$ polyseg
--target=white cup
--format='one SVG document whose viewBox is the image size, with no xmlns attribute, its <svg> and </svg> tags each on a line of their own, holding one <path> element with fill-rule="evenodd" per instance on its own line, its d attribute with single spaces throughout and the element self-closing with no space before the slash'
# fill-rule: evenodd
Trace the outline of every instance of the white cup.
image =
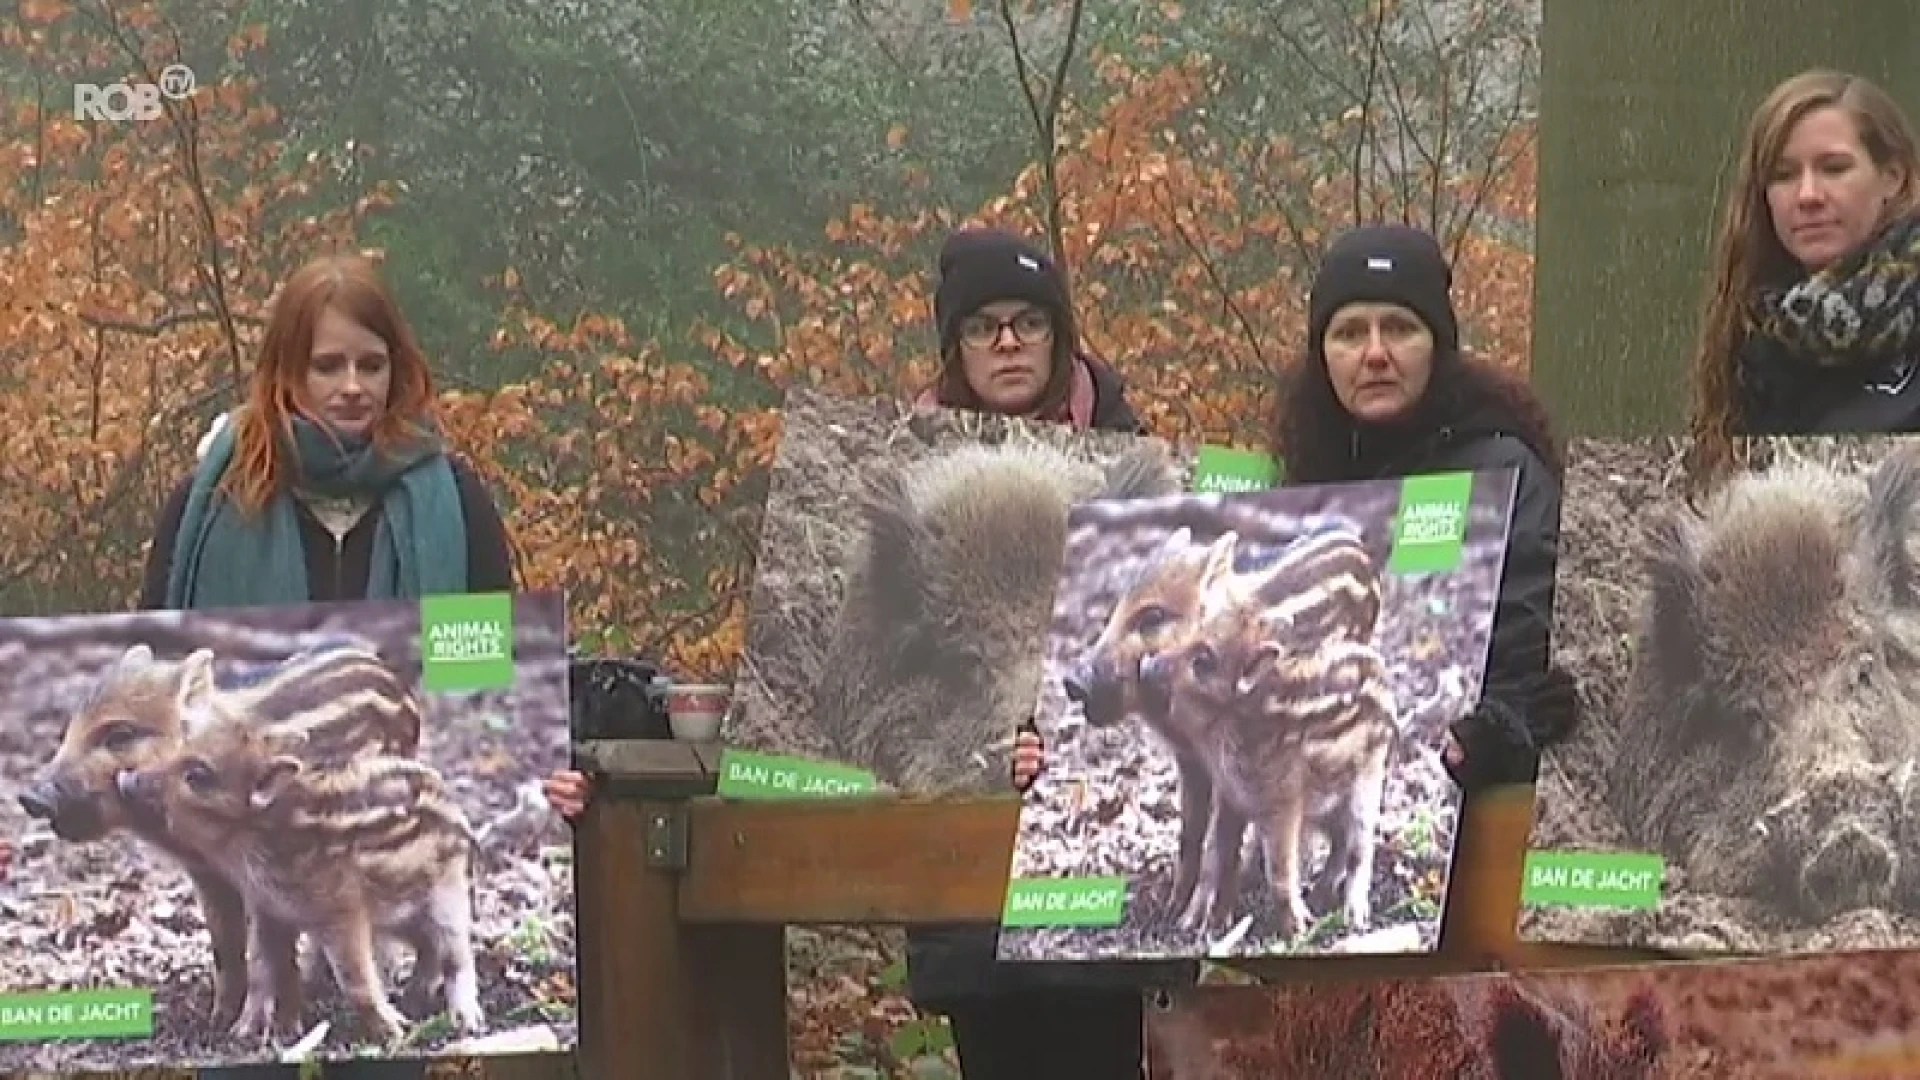
<svg viewBox="0 0 1920 1080">
<path fill-rule="evenodd" d="M 693 742 L 712 742 L 718 738 L 720 726 L 730 704 L 731 688 L 713 684 L 673 684 L 668 688 L 666 698 L 671 730 L 677 740 Z"/>
</svg>

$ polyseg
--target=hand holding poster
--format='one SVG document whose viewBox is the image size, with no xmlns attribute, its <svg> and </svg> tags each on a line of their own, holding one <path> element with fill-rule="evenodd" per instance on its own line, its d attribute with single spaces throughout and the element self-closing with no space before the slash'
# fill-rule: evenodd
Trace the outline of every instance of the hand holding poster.
<svg viewBox="0 0 1920 1080">
<path fill-rule="evenodd" d="M 568 760 L 568 698 L 563 597 L 546 593 L 436 596 L 424 600 L 0 620 L 0 832 L 20 838 L 14 866 L 0 887 L 11 939 L 0 975 L 0 1071 L 65 1071 L 272 1061 L 296 1042 L 319 1058 L 484 1053 L 471 1038 L 522 1035 L 514 1047 L 564 1048 L 573 1045 L 574 911 L 567 832 L 539 797 L 539 778 Z"/>
<path fill-rule="evenodd" d="M 1448 726 L 1477 700 L 1501 575 L 1515 476 L 1501 472 L 1447 474 L 1241 494 L 1194 494 L 1081 502 L 1069 514 L 1066 567 L 1057 590 L 1037 715 L 1049 764 L 1023 805 L 1000 941 L 1003 960 L 1160 959 L 1203 954 L 1253 956 L 1285 952 L 1425 952 L 1435 946 L 1451 861 L 1459 794 L 1439 761 Z"/>
<path fill-rule="evenodd" d="M 1690 508 L 1676 483 L 1686 440 L 1577 441 L 1568 475 L 1553 640 L 1590 703 L 1580 729 L 1542 762 L 1519 928 L 1521 939 L 1717 953 L 1813 952 L 1912 947 L 1920 943 L 1920 869 L 1914 851 L 1913 785 L 1920 738 L 1920 603 L 1911 548 L 1915 498 L 1920 496 L 1920 440 L 1879 438 L 1757 440 L 1754 465 Z"/>
</svg>

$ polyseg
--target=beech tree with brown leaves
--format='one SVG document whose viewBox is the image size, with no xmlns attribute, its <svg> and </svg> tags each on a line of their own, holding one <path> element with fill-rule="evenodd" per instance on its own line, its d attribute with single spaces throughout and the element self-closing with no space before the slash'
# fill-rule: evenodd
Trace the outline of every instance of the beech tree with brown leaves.
<svg viewBox="0 0 1920 1080">
<path fill-rule="evenodd" d="M 152 4 L 106 9 L 111 18 L 86 20 L 60 0 L 30 0 L 0 32 L 0 51 L 33 91 L 0 101 L 0 179 L 0 218 L 13 225 L 0 257 L 0 389 L 8 403 L 0 451 L 0 489 L 7 492 L 7 513 L 0 516 L 0 611 L 112 610 L 124 607 L 161 486 L 177 475 L 209 416 L 225 406 L 251 366 L 248 353 L 278 276 L 314 249 L 350 242 L 353 222 L 384 201 L 382 195 L 319 213 L 288 215 L 328 164 L 321 160 L 283 168 L 272 108 L 243 76 L 203 83 L 185 100 L 162 99 L 163 117 L 143 124 L 76 120 L 72 85 L 110 69 L 147 82 L 181 57 Z M 261 46 L 258 28 L 242 28 L 226 44 L 235 57 Z"/>
</svg>

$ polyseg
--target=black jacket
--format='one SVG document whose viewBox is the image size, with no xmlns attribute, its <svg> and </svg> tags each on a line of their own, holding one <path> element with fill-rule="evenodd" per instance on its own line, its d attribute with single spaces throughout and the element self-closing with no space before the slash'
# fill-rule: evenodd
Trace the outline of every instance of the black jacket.
<svg viewBox="0 0 1920 1080">
<path fill-rule="evenodd" d="M 1535 448 L 1518 433 L 1518 426 L 1489 418 L 1444 427 L 1374 472 L 1379 477 L 1462 471 L 1517 470 L 1515 496 L 1510 520 L 1509 537 L 1487 659 L 1486 695 L 1499 696 L 1506 687 L 1524 682 L 1546 670 L 1549 662 L 1562 491 L 1560 480 Z M 1531 768 L 1526 776 L 1503 778 L 1522 783 L 1533 779 Z M 1525 701 L 1515 701 L 1512 706 L 1525 715 Z"/>
<path fill-rule="evenodd" d="M 364 599 L 369 578 L 373 541 L 382 511 L 375 505 L 337 544 L 333 536 L 303 505 L 296 510 L 307 567 L 310 601 L 318 603 Z M 447 457 L 459 492 L 466 526 L 469 592 L 510 591 L 513 587 L 512 559 L 505 528 L 489 492 L 478 475 L 458 456 Z M 176 540 L 193 479 L 191 474 L 177 486 L 161 509 L 145 570 L 139 605 L 142 610 L 163 609 Z"/>
<path fill-rule="evenodd" d="M 1197 980 L 1198 965 L 1196 961 L 1003 964 L 997 960 L 998 926 L 990 924 L 965 923 L 911 927 L 906 931 L 910 996 L 918 1007 L 941 1013 L 965 999 L 1036 990 L 1077 990 L 1136 991 L 1149 986 L 1191 985 Z M 1117 373 L 1100 361 L 1087 357 L 1096 392 L 1093 428 L 1146 435 L 1144 427 L 1124 398 L 1125 385 Z"/>
<path fill-rule="evenodd" d="M 1768 338 L 1750 337 L 1739 347 L 1739 419 L 1735 434 L 1745 437 L 1868 434 L 1899 434 L 1920 431 L 1920 355 L 1908 356 L 1898 363 L 1861 367 L 1820 368 L 1788 355 L 1782 346 Z"/>
<path fill-rule="evenodd" d="M 1551 662 L 1550 645 L 1562 496 L 1560 460 L 1544 409 L 1525 382 L 1455 355 L 1437 358 L 1433 381 L 1412 418 L 1388 428 L 1354 426 L 1322 377 L 1318 386 L 1291 388 L 1298 397 L 1283 423 L 1314 435 L 1298 447 L 1299 472 L 1288 468 L 1289 483 L 1342 482 L 1466 470 L 1516 469 L 1518 473 L 1500 589 L 1496 602 L 1481 699 L 1489 713 L 1515 718 L 1524 731 L 1502 726 L 1502 749 L 1473 770 L 1472 785 L 1533 782 L 1540 750 L 1566 737 L 1575 718 L 1560 710 L 1535 708 L 1535 695 Z"/>
<path fill-rule="evenodd" d="M 1137 435 L 1148 435 L 1147 430 L 1125 398 L 1125 385 L 1120 376 L 1109 366 L 1088 354 L 1082 354 L 1081 359 L 1088 367 L 1095 389 L 1095 406 L 1091 425 L 1095 430 L 1124 432 Z"/>
</svg>

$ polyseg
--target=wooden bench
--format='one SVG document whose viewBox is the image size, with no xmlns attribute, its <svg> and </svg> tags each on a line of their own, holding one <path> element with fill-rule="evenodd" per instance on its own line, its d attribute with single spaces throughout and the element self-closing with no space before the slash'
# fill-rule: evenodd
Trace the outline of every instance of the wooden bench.
<svg viewBox="0 0 1920 1080">
<path fill-rule="evenodd" d="M 580 759 L 599 776 L 593 803 L 579 823 L 581 1051 L 584 1076 L 639 1080 L 788 1080 L 784 932 L 792 924 L 914 924 L 999 918 L 1019 808 L 1014 797 L 939 801 L 899 798 L 742 804 L 714 798 L 719 746 L 665 742 L 580 743 Z M 1531 817 L 1531 789 L 1511 787 L 1482 795 L 1466 808 L 1440 955 L 1412 958 L 1376 957 L 1238 962 L 1234 965 L 1270 981 L 1630 964 L 1662 954 L 1521 944 L 1514 932 L 1522 860 Z"/>
</svg>

